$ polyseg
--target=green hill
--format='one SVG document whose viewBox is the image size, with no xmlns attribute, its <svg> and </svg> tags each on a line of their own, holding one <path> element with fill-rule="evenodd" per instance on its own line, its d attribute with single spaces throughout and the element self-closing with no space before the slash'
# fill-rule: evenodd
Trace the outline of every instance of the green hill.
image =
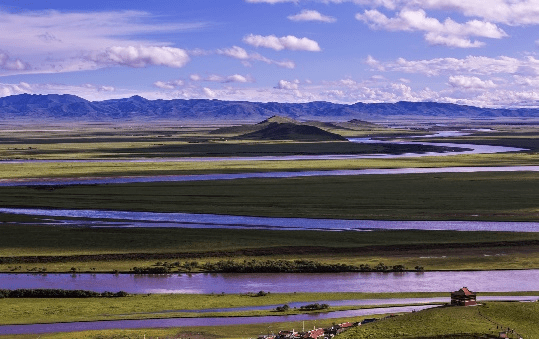
<svg viewBox="0 0 539 339">
<path fill-rule="evenodd" d="M 339 135 L 325 131 L 317 127 L 305 125 L 289 123 L 283 123 L 271 122 L 263 128 L 259 130 L 239 136 L 238 138 L 245 139 L 268 140 L 285 140 L 308 141 L 346 141 L 347 139 Z"/>
<path fill-rule="evenodd" d="M 256 124 L 225 127 L 212 131 L 211 134 L 228 135 L 234 135 L 239 139 L 268 140 L 285 140 L 308 141 L 346 141 L 347 139 L 337 134 L 326 131 L 322 128 L 327 125 L 334 127 L 333 125 L 324 123 L 314 124 L 312 121 L 304 124 L 295 120 L 285 117 L 275 115 Z"/>
</svg>

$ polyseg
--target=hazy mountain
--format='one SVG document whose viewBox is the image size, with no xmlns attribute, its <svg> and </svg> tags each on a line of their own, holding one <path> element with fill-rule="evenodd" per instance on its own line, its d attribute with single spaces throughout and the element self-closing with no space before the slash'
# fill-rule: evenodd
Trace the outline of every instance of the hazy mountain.
<svg viewBox="0 0 539 339">
<path fill-rule="evenodd" d="M 169 100 L 148 100 L 138 96 L 127 98 L 92 102 L 73 95 L 38 95 L 23 94 L 0 98 L 0 120 L 6 121 L 29 120 L 88 121 L 152 121 L 156 120 L 224 122 L 239 121 L 260 121 L 275 115 L 296 120 L 346 121 L 352 119 L 358 119 L 370 121 L 396 117 L 439 117 L 458 118 L 539 117 L 539 109 L 496 109 L 430 102 L 406 102 L 371 104 L 359 103 L 348 105 L 325 102 L 295 103 L 267 103 L 197 99 L 185 100 L 181 99 Z"/>
</svg>

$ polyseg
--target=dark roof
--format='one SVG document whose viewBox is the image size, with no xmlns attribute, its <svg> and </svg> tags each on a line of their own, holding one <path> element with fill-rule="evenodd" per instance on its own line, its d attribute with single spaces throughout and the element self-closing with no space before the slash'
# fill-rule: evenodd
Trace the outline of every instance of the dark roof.
<svg viewBox="0 0 539 339">
<path fill-rule="evenodd" d="M 459 290 L 460 291 L 452 292 L 452 295 L 457 295 L 472 296 L 476 295 L 476 294 L 470 291 L 467 287 L 464 287 Z"/>
</svg>

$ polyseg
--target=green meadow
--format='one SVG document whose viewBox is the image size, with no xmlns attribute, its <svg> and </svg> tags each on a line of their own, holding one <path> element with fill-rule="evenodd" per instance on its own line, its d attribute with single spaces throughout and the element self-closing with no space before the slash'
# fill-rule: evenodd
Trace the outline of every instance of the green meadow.
<svg viewBox="0 0 539 339">
<path fill-rule="evenodd" d="M 481 306 L 475 307 L 443 307 L 399 315 L 353 328 L 337 336 L 336 339 L 361 338 L 389 339 L 394 338 L 421 339 L 465 339 L 480 338 L 484 335 L 489 335 L 496 339 L 502 328 L 511 330 L 526 339 L 539 337 L 539 303 L 516 303 L 488 302 Z M 333 324 L 348 321 L 359 321 L 365 318 L 384 318 L 385 314 L 371 316 L 298 322 L 208 327 L 189 327 L 162 329 L 108 330 L 66 333 L 40 334 L 39 338 L 54 338 L 63 339 L 72 338 L 97 339 L 174 338 L 178 339 L 197 338 L 247 338 L 284 330 L 320 327 L 328 327 Z M 8 339 L 23 339 L 36 338 L 36 335 L 11 335 L 0 337 Z"/>
<path fill-rule="evenodd" d="M 506 221 L 534 221 L 538 219 L 539 208 L 536 203 L 539 199 L 539 172 L 487 172 L 483 173 L 457 173 L 341 176 L 286 178 L 265 178 L 210 181 L 146 183 L 44 187 L 40 186 L 18 187 L 0 187 L 0 205 L 7 207 L 31 207 L 77 209 L 96 209 L 130 211 L 179 212 L 283 217 L 397 220 L 483 220 Z"/>
<path fill-rule="evenodd" d="M 274 310 L 260 311 L 235 311 L 199 313 L 182 312 L 182 310 L 194 310 L 218 308 L 227 308 L 272 305 L 281 305 L 294 302 L 300 302 L 306 305 L 317 301 L 404 298 L 448 297 L 448 293 L 419 293 L 414 293 L 271 293 L 261 297 L 244 294 L 217 294 L 213 295 L 191 294 L 166 294 L 136 295 L 120 298 L 10 298 L 0 299 L 0 325 L 86 321 L 130 319 L 136 319 L 190 317 L 215 317 L 285 315 L 298 314 L 303 312 L 292 308 L 287 312 L 278 312 Z M 351 306 L 331 307 L 326 311 L 333 311 L 377 307 L 391 307 L 391 301 L 385 305 L 379 306 Z M 534 295 L 538 292 L 531 292 L 525 295 Z"/>
</svg>

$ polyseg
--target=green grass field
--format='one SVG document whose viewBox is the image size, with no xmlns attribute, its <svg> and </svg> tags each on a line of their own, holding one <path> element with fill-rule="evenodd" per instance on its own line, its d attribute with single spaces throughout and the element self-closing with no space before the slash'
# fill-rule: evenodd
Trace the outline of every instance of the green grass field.
<svg viewBox="0 0 539 339">
<path fill-rule="evenodd" d="M 192 174 L 265 172 L 286 171 L 331 170 L 341 170 L 376 168 L 467 167 L 476 166 L 534 166 L 539 165 L 539 154 L 533 153 L 507 153 L 499 154 L 454 155 L 441 157 L 433 156 L 410 158 L 384 159 L 313 160 L 289 161 L 253 161 L 180 162 L 174 161 L 152 162 L 108 162 L 104 163 L 88 162 L 54 162 L 38 163 L 34 162 L 20 163 L 4 163 L 0 168 L 0 180 L 7 180 L 31 178 L 96 177 L 169 175 Z"/>
<path fill-rule="evenodd" d="M 377 338 L 381 339 L 398 338 L 415 338 L 419 337 L 426 338 L 441 335 L 473 333 L 480 334 L 499 334 L 497 327 L 510 328 L 525 338 L 539 338 L 539 303 L 498 303 L 490 302 L 483 306 L 477 307 L 455 307 L 432 309 L 409 314 L 359 327 L 346 332 L 339 336 L 340 339 L 364 338 Z"/>
<path fill-rule="evenodd" d="M 147 267 L 163 261 L 183 263 L 194 260 L 201 264 L 231 258 L 239 261 L 255 259 L 262 260 L 285 260 L 304 259 L 329 264 L 369 265 L 374 266 L 381 262 L 387 265 L 403 265 L 410 269 L 421 265 L 427 270 L 531 269 L 539 267 L 539 233 L 427 231 L 338 232 L 300 231 L 276 231 L 254 230 L 138 228 L 132 229 L 104 228 L 88 228 L 21 225 L 0 225 L 0 272 L 38 272 L 44 269 L 48 272 L 69 272 L 74 267 L 79 272 L 127 272 L 134 267 Z"/>
<path fill-rule="evenodd" d="M 201 256 L 200 262 L 212 262 L 231 255 L 240 261 L 254 256 L 262 259 L 307 259 L 325 263 L 362 264 L 376 265 L 380 262 L 390 265 L 404 265 L 410 269 L 418 265 L 428 270 L 504 269 L 539 268 L 539 233 L 414 231 L 349 232 L 175 229 L 99 229 L 44 226 L 39 218 L 2 214 L 0 257 L 98 255 L 91 258 L 59 258 L 43 261 L 13 261 L 0 264 L 0 270 L 17 272 L 38 271 L 44 268 L 51 272 L 67 272 L 73 267 L 82 272 L 128 271 L 133 267 L 150 266 L 163 259 L 181 261 Z M 539 173 L 528 172 L 509 173 L 484 173 L 389 175 L 280 179 L 248 179 L 211 182 L 146 183 L 142 184 L 70 186 L 50 190 L 37 187 L 0 187 L 0 206 L 25 207 L 128 210 L 320 218 L 403 220 L 509 220 L 538 221 Z M 115 258 L 106 254 L 142 254 Z M 169 253 L 168 257 L 155 257 L 154 253 Z M 222 250 L 227 253 L 208 253 Z"/>
<path fill-rule="evenodd" d="M 475 307 L 449 307 L 432 309 L 413 313 L 409 313 L 353 328 L 339 335 L 337 339 L 371 338 L 378 339 L 405 338 L 409 339 L 424 338 L 455 338 L 466 339 L 477 338 L 480 334 L 499 335 L 499 328 L 509 328 L 526 339 L 539 338 L 539 303 L 512 303 L 490 302 L 481 306 Z M 39 335 L 39 338 L 54 338 L 63 339 L 70 338 L 101 339 L 170 338 L 247 338 L 282 330 L 301 329 L 304 325 L 307 330 L 314 327 L 328 327 L 335 323 L 341 323 L 347 321 L 358 321 L 364 318 L 381 318 L 385 315 L 372 316 L 343 319 L 334 319 L 289 323 L 258 324 L 250 325 L 206 327 L 193 327 L 161 329 L 112 330 L 80 332 L 76 333 L 59 333 Z M 0 337 L 8 339 L 23 339 L 36 338 L 36 335 L 13 335 Z"/>
<path fill-rule="evenodd" d="M 181 212 L 265 216 L 350 219 L 410 220 L 458 220 L 535 221 L 539 220 L 539 173 L 533 172 L 506 173 L 502 172 L 483 173 L 458 173 L 316 177 L 277 179 L 268 178 L 189 182 L 176 182 L 69 186 L 46 189 L 38 187 L 0 187 L 0 205 L 7 207 L 32 207 L 78 209 L 103 209 L 133 211 Z"/>
<path fill-rule="evenodd" d="M 180 310 L 189 310 L 274 305 L 281 305 L 294 302 L 303 302 L 307 304 L 323 300 L 350 300 L 373 299 L 404 298 L 448 297 L 448 293 L 301 293 L 269 294 L 263 297 L 255 297 L 247 295 L 229 294 L 225 295 L 175 294 L 134 295 L 122 298 L 12 298 L 0 299 L 0 325 L 86 321 L 128 319 L 169 318 L 176 317 L 253 316 L 297 314 L 301 311 L 292 309 L 287 312 L 261 311 L 242 311 L 216 312 L 204 314 L 180 312 Z M 328 310 L 332 311 L 360 308 L 352 306 L 333 307 Z M 159 313 L 173 310 L 177 312 Z M 538 294 L 532 291 L 529 295 Z M 387 306 L 392 305 L 388 301 Z"/>
</svg>

